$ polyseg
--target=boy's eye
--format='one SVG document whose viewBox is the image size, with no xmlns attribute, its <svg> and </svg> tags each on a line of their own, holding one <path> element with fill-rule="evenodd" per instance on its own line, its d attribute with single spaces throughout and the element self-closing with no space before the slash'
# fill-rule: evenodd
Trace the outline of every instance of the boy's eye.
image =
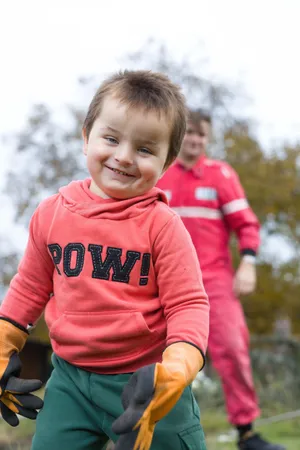
<svg viewBox="0 0 300 450">
<path fill-rule="evenodd" d="M 117 144 L 118 142 L 116 139 L 110 136 L 108 136 L 104 138 L 110 143 L 113 144 Z"/>
<path fill-rule="evenodd" d="M 138 149 L 139 152 L 147 154 L 152 154 L 152 153 L 148 148 L 142 147 Z"/>
</svg>

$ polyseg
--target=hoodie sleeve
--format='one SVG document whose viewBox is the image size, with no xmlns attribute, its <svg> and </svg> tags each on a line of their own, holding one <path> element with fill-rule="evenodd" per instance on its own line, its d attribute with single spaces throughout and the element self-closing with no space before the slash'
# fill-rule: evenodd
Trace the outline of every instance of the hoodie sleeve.
<svg viewBox="0 0 300 450">
<path fill-rule="evenodd" d="M 198 347 L 204 356 L 206 352 L 209 328 L 209 307 L 208 298 L 203 286 L 202 277 L 198 259 L 190 237 L 178 215 L 174 215 L 172 219 L 166 224 L 155 239 L 153 251 L 154 261 L 154 266 L 157 278 L 160 299 L 167 322 L 167 345 L 182 341 L 187 342 Z"/>
<path fill-rule="evenodd" d="M 38 319 L 42 313 L 48 301 L 53 290 L 52 278 L 54 269 L 53 262 L 47 249 L 46 241 L 43 237 L 43 233 L 46 221 L 40 204 L 32 217 L 29 228 L 29 235 L 27 245 L 22 259 L 19 265 L 17 274 L 12 279 L 8 290 L 0 308 L 0 315 L 7 317 L 17 322 L 25 327 L 29 324 L 34 324 Z"/>
</svg>

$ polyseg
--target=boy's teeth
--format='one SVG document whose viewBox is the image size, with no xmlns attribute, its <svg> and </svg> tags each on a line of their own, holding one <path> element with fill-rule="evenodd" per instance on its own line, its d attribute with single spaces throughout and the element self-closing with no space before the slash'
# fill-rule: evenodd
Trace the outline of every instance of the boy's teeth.
<svg viewBox="0 0 300 450">
<path fill-rule="evenodd" d="M 127 173 L 121 171 L 116 169 L 113 169 L 114 172 L 119 173 L 125 175 L 127 175 Z"/>
</svg>

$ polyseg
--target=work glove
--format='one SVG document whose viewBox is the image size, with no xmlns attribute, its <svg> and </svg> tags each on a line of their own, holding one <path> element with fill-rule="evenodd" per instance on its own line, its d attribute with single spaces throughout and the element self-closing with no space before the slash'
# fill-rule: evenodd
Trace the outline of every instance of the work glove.
<svg viewBox="0 0 300 450">
<path fill-rule="evenodd" d="M 23 348 L 28 337 L 28 333 L 26 329 L 20 325 L 6 318 L 0 317 L 0 411 L 3 418 L 9 425 L 16 426 L 20 423 L 17 414 L 30 419 L 35 419 L 37 415 L 37 410 L 43 407 L 43 401 L 38 397 L 30 393 L 37 390 L 42 386 L 42 382 L 38 380 L 27 380 L 19 378 L 21 371 L 21 362 L 18 354 Z"/>
<path fill-rule="evenodd" d="M 156 423 L 168 414 L 180 398 L 185 388 L 192 383 L 199 371 L 203 367 L 204 361 L 203 357 L 199 349 L 192 345 L 184 342 L 178 342 L 167 347 L 163 354 L 162 363 L 152 364 L 141 368 L 132 375 L 124 389 L 122 395 L 122 402 L 125 412 L 114 421 L 112 428 L 114 433 L 120 435 L 114 450 L 146 450 L 150 449 L 151 444 Z"/>
</svg>

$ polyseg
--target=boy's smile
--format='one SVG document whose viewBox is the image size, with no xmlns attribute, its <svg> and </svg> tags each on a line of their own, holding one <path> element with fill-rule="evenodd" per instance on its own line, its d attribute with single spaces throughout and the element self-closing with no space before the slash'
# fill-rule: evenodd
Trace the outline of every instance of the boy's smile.
<svg viewBox="0 0 300 450">
<path fill-rule="evenodd" d="M 92 128 L 89 137 L 83 131 L 84 145 L 84 153 L 87 157 L 87 165 L 92 178 L 90 190 L 103 198 L 109 198 L 124 199 L 142 195 L 154 187 L 163 172 L 168 153 L 170 140 L 170 123 L 164 114 L 140 109 L 131 109 L 116 98 L 109 96 L 104 101 L 101 111 Z"/>
<path fill-rule="evenodd" d="M 104 166 L 111 170 L 115 173 L 120 175 L 123 176 L 129 177 L 133 177 L 135 175 L 132 175 L 126 172 L 118 170 L 118 169 L 110 167 L 106 165 Z"/>
</svg>

